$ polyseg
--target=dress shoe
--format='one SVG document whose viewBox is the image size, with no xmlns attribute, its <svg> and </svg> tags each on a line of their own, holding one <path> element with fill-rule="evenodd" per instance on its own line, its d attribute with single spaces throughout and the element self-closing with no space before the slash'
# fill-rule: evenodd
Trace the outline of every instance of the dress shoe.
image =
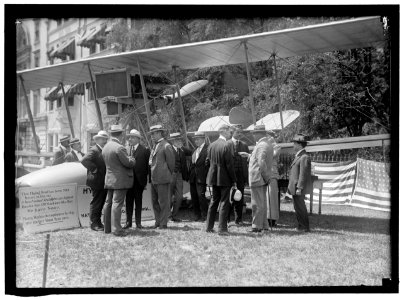
<svg viewBox="0 0 404 300">
<path fill-rule="evenodd" d="M 214 233 L 215 232 L 214 229 L 206 229 L 206 232 L 209 233 Z"/>
<path fill-rule="evenodd" d="M 144 228 L 141 224 L 137 224 L 136 227 L 138 229 L 143 229 Z"/>
<path fill-rule="evenodd" d="M 268 224 L 273 227 L 276 227 L 277 226 L 276 221 L 277 220 L 268 219 Z"/>
<path fill-rule="evenodd" d="M 113 232 L 113 235 L 119 237 L 123 237 L 127 235 L 128 233 L 122 230 L 123 231 Z"/>
<path fill-rule="evenodd" d="M 310 232 L 310 230 L 311 229 L 302 227 L 298 227 L 295 229 L 299 232 Z"/>
<path fill-rule="evenodd" d="M 182 222 L 182 220 L 177 218 L 174 218 L 173 216 L 172 221 L 175 222 Z"/>
<path fill-rule="evenodd" d="M 104 231 L 104 227 L 99 226 L 101 225 L 95 224 L 97 225 L 91 225 L 91 229 L 95 231 Z"/>
<path fill-rule="evenodd" d="M 125 225 L 126 226 L 121 227 L 124 229 L 127 229 L 132 227 L 132 224 L 127 222 Z"/>
<path fill-rule="evenodd" d="M 206 218 L 202 217 L 200 220 L 200 222 L 206 222 Z"/>
<path fill-rule="evenodd" d="M 168 229 L 167 225 L 161 225 L 158 227 L 160 230 L 164 229 Z"/>
<path fill-rule="evenodd" d="M 200 217 L 195 217 L 194 220 L 194 222 L 198 222 L 202 220 L 202 218 Z"/>
<path fill-rule="evenodd" d="M 235 224 L 237 227 L 241 227 L 245 225 L 242 221 L 237 221 L 239 222 L 235 222 Z"/>
<path fill-rule="evenodd" d="M 261 229 L 256 228 L 252 228 L 248 230 L 247 231 L 247 232 L 252 233 L 259 233 L 263 230 Z"/>
<path fill-rule="evenodd" d="M 228 236 L 229 234 L 230 233 L 226 230 L 224 231 L 220 231 L 219 230 L 218 235 L 224 236 Z"/>
</svg>

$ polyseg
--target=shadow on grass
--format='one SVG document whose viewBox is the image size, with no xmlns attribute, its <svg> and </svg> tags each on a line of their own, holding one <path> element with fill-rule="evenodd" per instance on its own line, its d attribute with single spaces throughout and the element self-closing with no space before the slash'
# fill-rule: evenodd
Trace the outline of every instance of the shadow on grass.
<svg viewBox="0 0 404 300">
<path fill-rule="evenodd" d="M 190 231 L 200 230 L 200 229 L 192 227 L 193 226 L 184 225 L 186 226 L 168 226 L 168 230 L 173 230 Z"/>
<path fill-rule="evenodd" d="M 331 215 L 324 214 L 320 215 L 315 214 L 309 216 L 310 228 L 314 230 L 313 232 L 320 232 L 323 228 L 327 233 L 331 232 L 327 230 L 348 231 L 353 232 L 366 233 L 389 234 L 389 226 L 390 220 L 386 219 L 363 217 L 353 216 Z M 296 217 L 294 212 L 281 211 L 280 216 L 280 223 L 286 227 L 295 227 L 297 224 Z"/>
<path fill-rule="evenodd" d="M 146 237 L 157 236 L 161 233 L 159 233 L 155 230 L 128 230 L 127 232 L 127 236 L 131 236 Z"/>
</svg>

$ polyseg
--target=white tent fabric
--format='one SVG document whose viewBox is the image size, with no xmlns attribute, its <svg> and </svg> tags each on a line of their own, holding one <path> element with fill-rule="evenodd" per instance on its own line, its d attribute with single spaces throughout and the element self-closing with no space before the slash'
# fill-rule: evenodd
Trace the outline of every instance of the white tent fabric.
<svg viewBox="0 0 404 300">
<path fill-rule="evenodd" d="M 211 118 L 210 118 L 202 122 L 199 127 L 198 130 L 199 131 L 205 132 L 206 131 L 217 131 L 221 125 L 225 124 L 229 125 L 229 116 L 216 116 Z"/>
<path fill-rule="evenodd" d="M 256 122 L 256 125 L 265 125 L 265 129 L 268 130 L 281 130 L 282 128 L 281 124 L 280 113 L 278 112 L 279 113 L 275 113 L 269 114 L 262 118 Z M 284 127 L 286 127 L 296 119 L 300 116 L 300 112 L 293 110 L 285 110 L 287 111 L 282 111 L 282 115 L 283 119 Z M 254 125 L 250 125 L 247 129 L 248 130 L 252 130 L 254 129 Z"/>
<path fill-rule="evenodd" d="M 88 70 L 88 64 L 94 73 L 119 68 L 127 68 L 132 72 L 138 73 L 138 59 L 142 69 L 143 74 L 154 74 L 171 71 L 174 66 L 184 69 L 194 69 L 225 65 L 245 63 L 245 58 L 244 42 L 248 49 L 249 62 L 268 60 L 274 54 L 281 58 L 333 51 L 337 50 L 378 46 L 382 45 L 384 41 L 383 26 L 379 16 L 359 18 L 302 27 L 235 37 L 173 46 L 140 50 L 84 59 L 17 72 L 22 79 L 27 90 L 35 90 L 41 88 L 57 86 L 61 82 L 68 84 L 90 82 L 90 76 Z"/>
</svg>

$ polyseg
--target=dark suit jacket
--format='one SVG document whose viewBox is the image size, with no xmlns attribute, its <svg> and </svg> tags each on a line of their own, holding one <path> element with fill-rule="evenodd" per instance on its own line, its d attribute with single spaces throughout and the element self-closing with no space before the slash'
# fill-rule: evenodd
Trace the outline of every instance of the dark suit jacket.
<svg viewBox="0 0 404 300">
<path fill-rule="evenodd" d="M 106 168 L 104 160 L 102 156 L 102 149 L 97 145 L 95 145 L 90 148 L 88 152 L 83 158 L 81 163 L 87 170 L 87 179 L 86 184 L 93 189 L 96 190 L 104 189 L 104 183 L 106 171 Z"/>
<path fill-rule="evenodd" d="M 66 154 L 66 162 L 78 162 L 79 160 L 76 154 L 72 149 L 70 152 Z M 82 154 L 83 156 L 85 155 L 83 154 Z"/>
<path fill-rule="evenodd" d="M 183 180 L 188 181 L 189 179 L 189 171 L 186 156 L 191 156 L 193 151 L 187 148 L 186 147 L 178 148 L 178 153 L 175 149 L 173 145 L 173 148 L 175 156 L 175 167 L 174 172 L 181 172 Z"/>
<path fill-rule="evenodd" d="M 235 172 L 237 179 L 237 183 L 241 185 L 248 185 L 248 165 L 247 158 L 244 158 L 239 155 L 238 152 L 244 152 L 249 153 L 249 149 L 247 144 L 240 140 L 239 139 L 235 146 L 233 140 L 230 140 L 233 146 L 234 150 L 233 156 L 234 160 L 234 164 Z"/>
<path fill-rule="evenodd" d="M 198 158 L 195 163 L 192 163 L 195 157 L 197 148 L 194 152 L 193 151 L 190 169 L 190 180 L 189 178 L 190 183 L 206 184 L 206 179 L 209 168 L 210 167 L 206 166 L 206 161 L 208 145 L 206 143 L 199 154 Z"/>
<path fill-rule="evenodd" d="M 216 141 L 209 145 L 208 150 L 206 161 L 206 164 L 209 165 L 209 170 L 207 175 L 206 182 L 208 186 L 232 186 L 236 181 L 236 174 L 235 176 L 233 157 L 232 155 L 233 151 L 231 144 L 224 140 L 219 137 Z"/>
<path fill-rule="evenodd" d="M 150 171 L 149 167 L 150 149 L 144 147 L 143 145 L 139 144 L 136 149 L 137 150 L 132 153 L 131 154 L 132 146 L 129 146 L 127 149 L 130 156 L 136 159 L 135 165 L 133 169 L 134 173 L 134 177 L 140 185 L 145 186 L 147 185 L 147 177 Z"/>
<path fill-rule="evenodd" d="M 102 151 L 102 155 L 105 162 L 106 167 L 105 186 L 104 184 L 105 189 L 130 189 L 133 185 L 133 169 L 135 162 L 133 158 L 129 157 L 126 150 L 124 146 L 120 144 L 116 138 L 112 138 L 104 147 Z"/>
<path fill-rule="evenodd" d="M 294 161 L 292 162 L 290 171 L 289 178 L 288 190 L 291 195 L 296 195 L 296 189 L 298 188 L 302 189 L 302 195 L 310 193 L 312 188 L 311 177 L 311 161 L 305 150 L 302 150 L 299 155 L 295 157 Z"/>
<path fill-rule="evenodd" d="M 64 150 L 63 150 L 61 146 L 59 146 L 57 151 L 54 154 L 54 159 L 52 165 L 57 165 L 65 162 L 66 160 L 66 155 L 68 152 Z"/>
</svg>

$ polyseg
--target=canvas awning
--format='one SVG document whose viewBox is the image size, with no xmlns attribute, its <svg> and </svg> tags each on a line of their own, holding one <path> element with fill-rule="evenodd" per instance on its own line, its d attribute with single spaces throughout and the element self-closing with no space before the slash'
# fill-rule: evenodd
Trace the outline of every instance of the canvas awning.
<svg viewBox="0 0 404 300">
<path fill-rule="evenodd" d="M 346 49 L 383 46 L 384 40 L 383 26 L 380 16 L 366 17 L 289 29 L 194 43 L 172 46 L 140 50 L 72 61 L 55 65 L 16 72 L 21 76 L 27 90 L 35 90 L 40 88 L 56 86 L 60 82 L 71 84 L 91 81 L 88 69 L 89 63 L 93 72 L 98 72 L 121 68 L 127 68 L 133 72 L 138 72 L 137 59 L 142 67 L 143 75 L 148 75 L 171 71 L 174 65 L 182 69 L 196 69 L 231 64 L 245 63 L 245 53 L 243 44 L 246 43 L 248 50 L 249 62 L 268 60 L 272 54 L 282 58 Z"/>
<path fill-rule="evenodd" d="M 64 85 L 64 88 L 66 96 L 78 94 L 76 95 L 84 95 L 85 84 L 83 83 L 77 83 L 79 84 L 69 85 Z M 60 85 L 57 86 L 48 91 L 45 96 L 44 99 L 48 101 L 54 101 L 64 96 Z"/>
<path fill-rule="evenodd" d="M 102 24 L 92 28 L 85 33 L 77 42 L 77 45 L 84 47 L 89 47 L 93 45 L 95 43 L 99 43 L 105 41 L 105 35 L 107 30 L 107 26 L 106 24 Z"/>
<path fill-rule="evenodd" d="M 67 55 L 74 57 L 75 49 L 74 50 L 75 45 L 74 44 L 75 38 L 74 36 L 69 38 L 63 42 L 57 47 L 49 52 L 49 57 L 55 57 L 64 59 L 66 56 Z"/>
</svg>

